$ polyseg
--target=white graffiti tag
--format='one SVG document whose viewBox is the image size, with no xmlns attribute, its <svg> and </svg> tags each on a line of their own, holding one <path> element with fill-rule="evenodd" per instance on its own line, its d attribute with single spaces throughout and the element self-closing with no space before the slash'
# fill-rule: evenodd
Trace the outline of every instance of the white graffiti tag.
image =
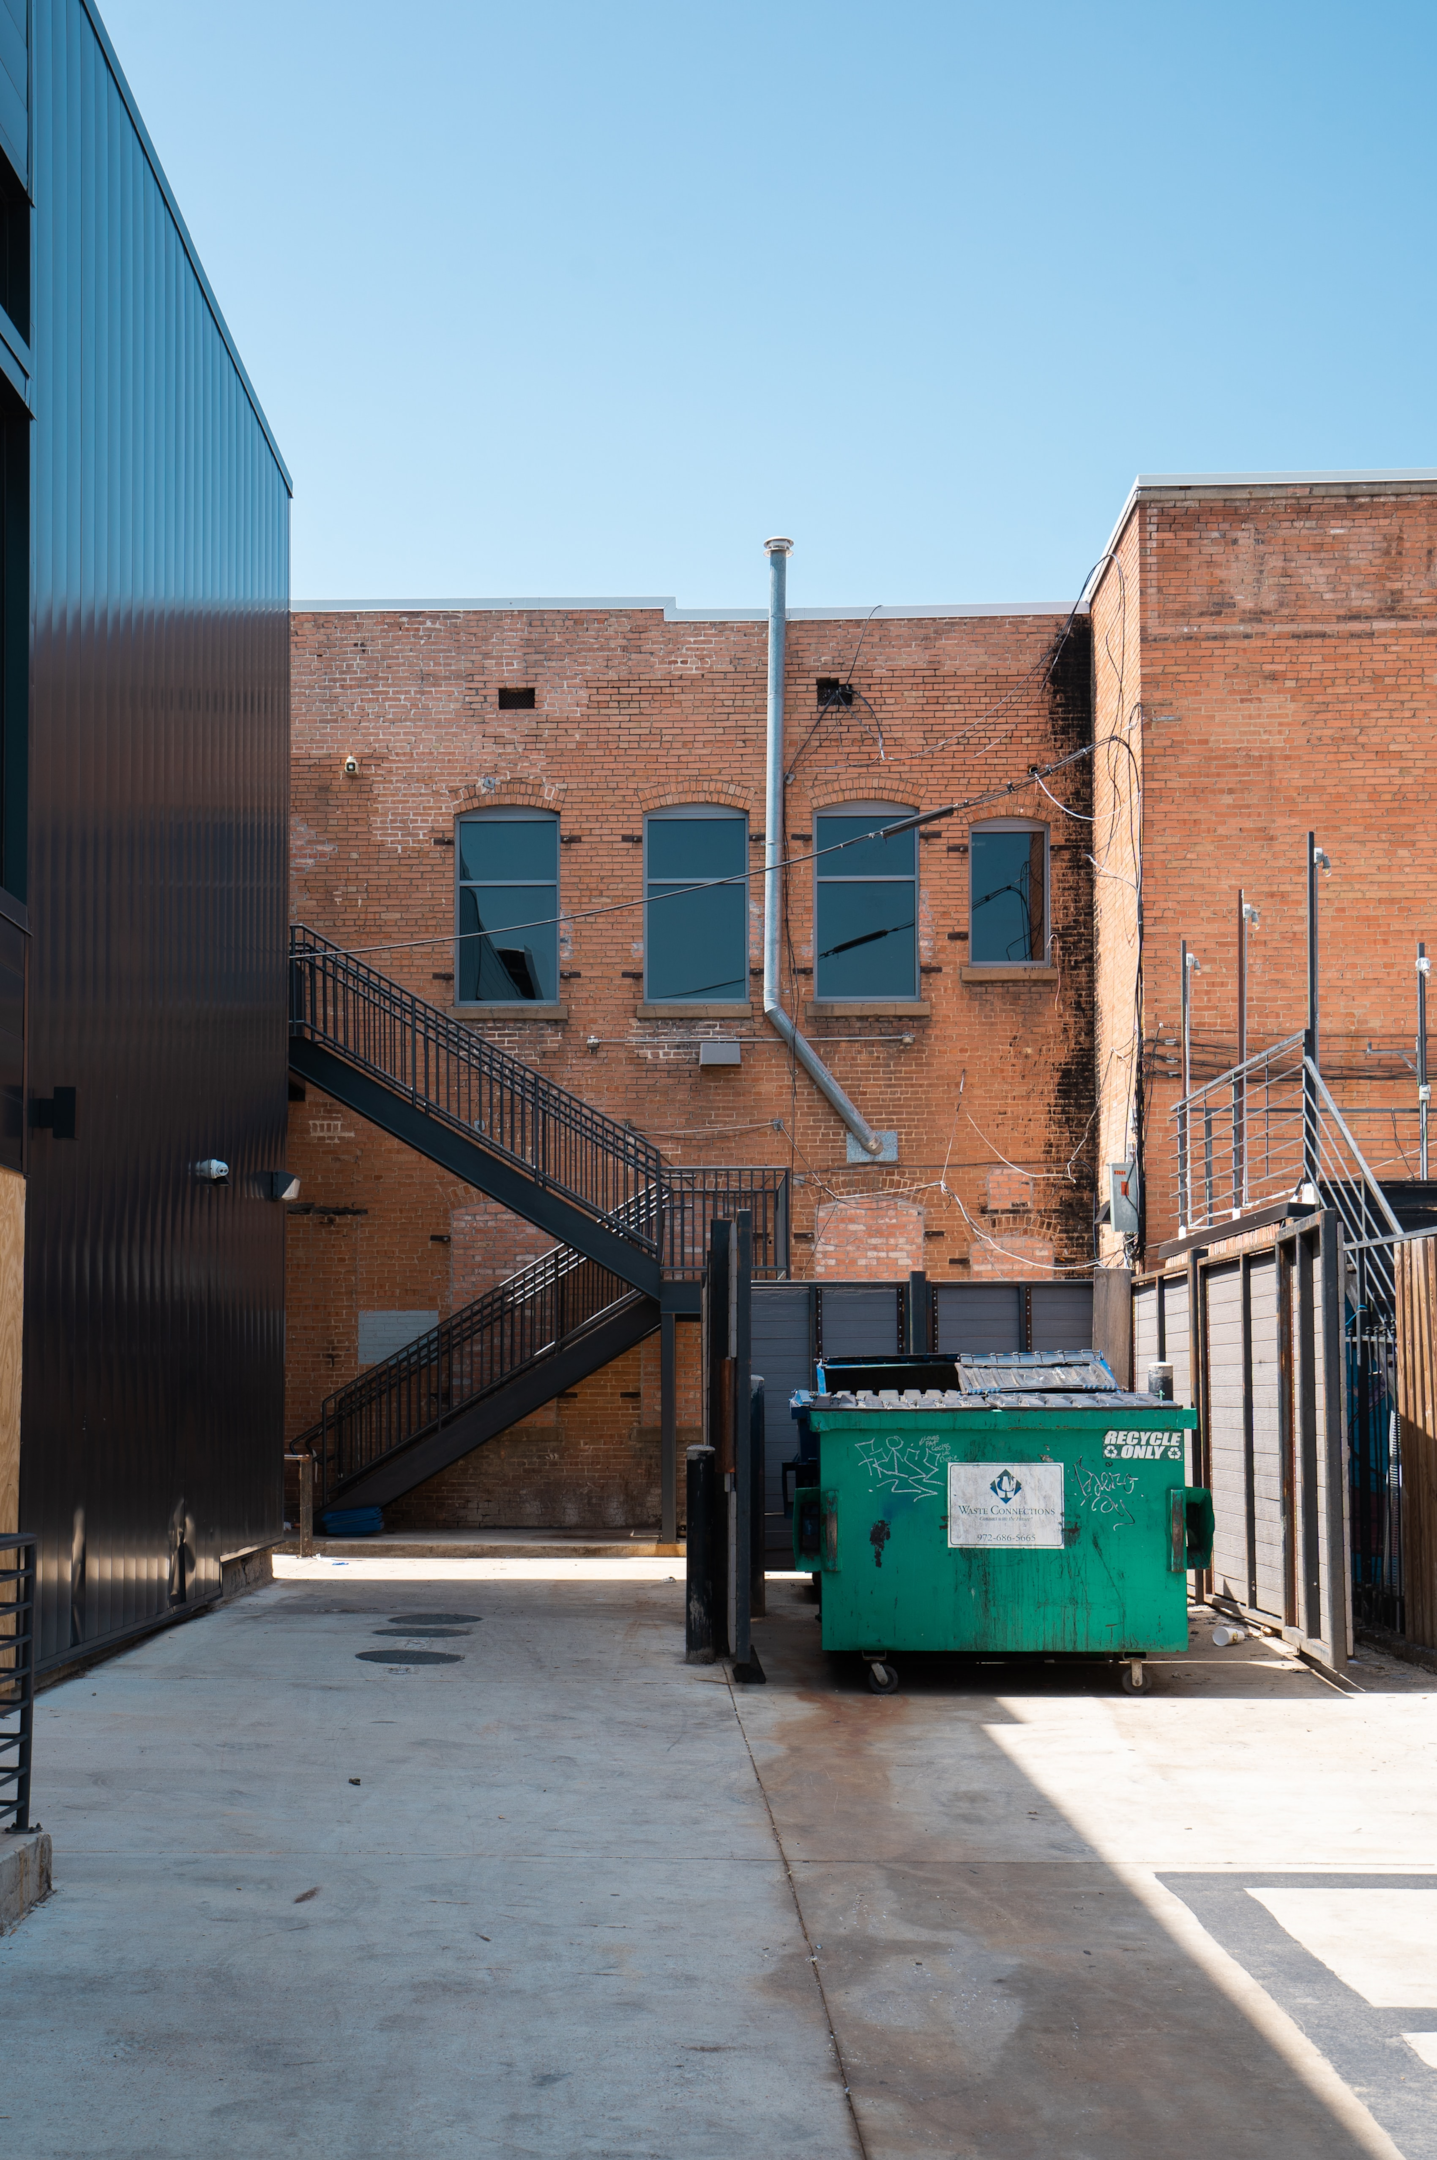
<svg viewBox="0 0 1437 2160">
<path fill-rule="evenodd" d="M 1111 1517 L 1114 1527 L 1135 1523 L 1135 1518 L 1127 1504 L 1127 1499 L 1137 1487 L 1138 1481 L 1136 1474 L 1112 1469 L 1092 1471 L 1079 1461 L 1071 1467 L 1083 1501 L 1095 1514 Z"/>
<path fill-rule="evenodd" d="M 947 1445 L 935 1438 L 908 1439 L 891 1436 L 860 1441 L 856 1452 L 870 1473 L 870 1489 L 883 1488 L 899 1496 L 926 1497 L 939 1495 L 943 1491 L 948 1457 Z"/>
</svg>

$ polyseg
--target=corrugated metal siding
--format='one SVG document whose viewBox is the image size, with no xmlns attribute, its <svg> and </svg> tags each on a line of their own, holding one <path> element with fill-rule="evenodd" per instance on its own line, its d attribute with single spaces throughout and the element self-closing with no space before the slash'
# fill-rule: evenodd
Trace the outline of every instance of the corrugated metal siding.
<svg viewBox="0 0 1437 2160">
<path fill-rule="evenodd" d="M 934 1290 L 937 1318 L 937 1341 L 939 1352 L 955 1355 L 964 1352 L 1013 1352 L 1024 1348 L 1022 1290 L 1010 1283 L 939 1284 Z"/>
<path fill-rule="evenodd" d="M 825 1357 L 895 1355 L 900 1346 L 900 1294 L 898 1284 L 874 1284 L 819 1285 L 822 1302 L 822 1344 Z"/>
<path fill-rule="evenodd" d="M 946 1353 L 1076 1349 L 1092 1347 L 1092 1283 L 1038 1281 L 1030 1285 L 1008 1282 L 977 1282 L 935 1285 L 938 1349 Z M 1031 1341 L 1025 1341 L 1025 1300 L 1031 1313 Z"/>
<path fill-rule="evenodd" d="M 1090 1281 L 1034 1283 L 1030 1291 L 1032 1348 L 1036 1350 L 1072 1350 L 1092 1347 L 1093 1288 Z"/>
<path fill-rule="evenodd" d="M 29 183 L 29 68 L 27 0 L 0 0 L 0 142 L 21 180 Z"/>
<path fill-rule="evenodd" d="M 161 1617 L 178 1590 L 176 1553 L 187 1554 L 190 1598 L 218 1587 L 220 1557 L 279 1530 L 284 1209 L 257 1197 L 256 1172 L 283 1164 L 287 1096 L 284 950 L 288 716 L 288 496 L 281 473 L 81 0 L 34 0 L 35 362 L 33 616 L 29 902 L 32 925 L 31 1090 L 77 1087 L 77 1140 L 34 1135 L 28 1208 L 22 1512 L 41 1537 L 41 1655 L 48 1660 Z M 228 1189 L 198 1185 L 190 1166 L 212 1154 L 233 1165 Z"/>
</svg>

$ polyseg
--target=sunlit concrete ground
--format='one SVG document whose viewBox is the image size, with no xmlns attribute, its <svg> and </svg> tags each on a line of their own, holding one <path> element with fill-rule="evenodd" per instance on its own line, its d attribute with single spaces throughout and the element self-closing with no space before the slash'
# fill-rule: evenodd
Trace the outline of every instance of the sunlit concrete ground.
<svg viewBox="0 0 1437 2160">
<path fill-rule="evenodd" d="M 806 1585 L 778 1578 L 756 1631 L 770 1684 L 745 1690 L 683 1661 L 681 1564 L 668 1559 L 351 1560 L 281 1558 L 276 1587 L 171 1631 L 40 1698 L 35 1809 L 55 1839 L 56 1895 L 0 1944 L 8 2048 L 0 2109 L 6 2148 L 49 2156 L 455 2156 L 944 2155 L 960 2160 L 1300 2160 L 1437 2150 L 1437 1678 L 1369 1655 L 1340 1690 L 1261 1639 L 1218 1651 L 1200 1623 L 1189 1656 L 1158 1665 L 1150 1698 L 1125 1697 L 1105 1668 L 905 1660 L 901 1695 L 871 1696 L 855 1663 L 823 1657 Z"/>
</svg>

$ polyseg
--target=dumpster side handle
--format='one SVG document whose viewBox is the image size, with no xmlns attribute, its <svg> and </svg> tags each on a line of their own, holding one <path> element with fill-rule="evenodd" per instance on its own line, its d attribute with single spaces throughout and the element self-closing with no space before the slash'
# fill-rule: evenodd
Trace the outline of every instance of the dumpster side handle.
<svg viewBox="0 0 1437 2160">
<path fill-rule="evenodd" d="M 1210 1566 L 1214 1536 L 1214 1512 L 1210 1489 L 1192 1486 L 1170 1487 L 1170 1541 L 1169 1570 L 1176 1573 Z"/>
</svg>

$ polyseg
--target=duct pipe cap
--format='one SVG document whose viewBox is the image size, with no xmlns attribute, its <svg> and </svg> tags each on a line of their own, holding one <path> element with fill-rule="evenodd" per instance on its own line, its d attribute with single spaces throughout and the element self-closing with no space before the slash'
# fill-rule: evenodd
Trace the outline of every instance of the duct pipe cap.
<svg viewBox="0 0 1437 2160">
<path fill-rule="evenodd" d="M 793 551 L 794 543 L 791 538 L 781 537 L 772 537 L 764 542 L 765 551 L 771 554 L 787 554 Z"/>
</svg>

